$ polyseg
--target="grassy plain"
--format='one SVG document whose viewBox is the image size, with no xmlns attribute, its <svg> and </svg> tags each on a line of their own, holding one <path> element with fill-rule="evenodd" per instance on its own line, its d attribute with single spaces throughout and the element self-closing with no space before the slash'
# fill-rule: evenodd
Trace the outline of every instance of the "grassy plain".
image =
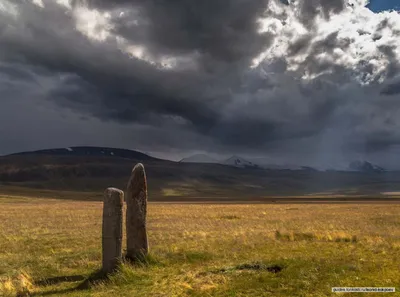
<svg viewBox="0 0 400 297">
<path fill-rule="evenodd" d="M 396 291 L 400 291 L 400 204 L 316 204 L 279 204 L 183 204 L 149 203 L 148 223 L 151 254 L 146 264 L 133 266 L 123 265 L 118 273 L 101 282 L 87 286 L 82 285 L 101 266 L 101 227 L 102 203 L 94 201 L 74 201 L 2 195 L 0 201 L 0 296 L 97 296 L 271 296 L 332 296 L 331 286 L 375 286 L 396 287 Z M 366 296 L 348 292 L 345 296 Z"/>
</svg>

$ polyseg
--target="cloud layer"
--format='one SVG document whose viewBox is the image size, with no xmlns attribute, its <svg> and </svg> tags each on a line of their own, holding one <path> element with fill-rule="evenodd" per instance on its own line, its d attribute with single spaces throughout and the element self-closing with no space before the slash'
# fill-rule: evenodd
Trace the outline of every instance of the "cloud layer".
<svg viewBox="0 0 400 297">
<path fill-rule="evenodd" d="M 205 3 L 193 0 L 178 1 L 68 0 L 0 0 L 0 90 L 2 95 L 0 114 L 2 153 L 33 148 L 80 144 L 96 144 L 137 148 L 149 151 L 172 152 L 207 151 L 217 153 L 237 152 L 250 155 L 268 155 L 282 159 L 305 160 L 311 164 L 327 166 L 358 155 L 373 156 L 382 163 L 391 163 L 400 141 L 400 13 L 393 11 L 374 13 L 366 7 L 368 1 L 358 0 L 269 1 L 219 0 Z"/>
</svg>

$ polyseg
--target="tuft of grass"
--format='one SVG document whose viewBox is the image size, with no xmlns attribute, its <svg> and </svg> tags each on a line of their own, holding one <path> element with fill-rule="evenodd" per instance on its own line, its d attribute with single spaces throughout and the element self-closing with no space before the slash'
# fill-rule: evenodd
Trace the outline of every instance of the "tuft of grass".
<svg viewBox="0 0 400 297">
<path fill-rule="evenodd" d="M 255 271 L 269 271 L 267 272 L 277 273 L 281 272 L 284 268 L 284 266 L 279 264 L 274 264 L 268 265 L 261 262 L 254 262 L 250 263 L 245 263 L 234 266 L 223 268 L 212 272 L 217 273 L 222 273 L 240 271 L 244 270 Z"/>
<path fill-rule="evenodd" d="M 317 234 L 310 232 L 306 233 L 302 232 L 282 232 L 276 229 L 275 234 L 275 239 L 281 241 L 317 241 L 340 242 L 350 242 L 355 243 L 358 241 L 358 237 L 355 235 L 350 235 L 343 232 L 329 233 L 321 234 Z"/>
<path fill-rule="evenodd" d="M 140 267 L 159 266 L 164 266 L 164 264 L 155 256 L 150 253 L 151 254 L 137 256 L 136 258 L 132 259 L 128 259 L 126 258 L 124 259 L 126 263 L 132 266 Z"/>
<path fill-rule="evenodd" d="M 276 232 L 275 230 L 275 237 L 277 240 L 296 241 L 303 240 L 307 240 L 311 241 L 317 239 L 317 237 L 312 233 L 292 232 L 281 232 L 277 230 Z"/>
<path fill-rule="evenodd" d="M 16 296 L 17 292 L 17 289 L 16 289 L 12 280 L 12 279 L 8 277 L 1 280 L 0 281 L 0 296 L 10 297 L 12 296 Z"/>
<path fill-rule="evenodd" d="M 222 218 L 220 219 L 233 220 L 242 219 L 240 218 L 242 217 L 235 215 L 225 215 L 220 217 Z"/>
<path fill-rule="evenodd" d="M 0 279 L 0 296 L 4 296 L 6 297 L 10 296 L 16 297 L 14 296 L 20 297 L 31 296 L 31 294 L 34 290 L 34 286 L 31 277 L 25 272 L 23 271 L 14 277 L 5 277 L 4 279 Z"/>
</svg>

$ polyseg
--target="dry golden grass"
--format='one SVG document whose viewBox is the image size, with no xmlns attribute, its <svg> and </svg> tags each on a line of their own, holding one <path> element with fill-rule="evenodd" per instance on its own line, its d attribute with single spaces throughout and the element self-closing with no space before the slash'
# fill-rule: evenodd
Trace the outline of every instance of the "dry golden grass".
<svg viewBox="0 0 400 297">
<path fill-rule="evenodd" d="M 101 224 L 102 202 L 82 202 L 2 196 L 0 200 L 0 296 L 133 296 L 331 296 L 331 286 L 386 286 L 400 288 L 400 205 L 357 205 L 353 204 L 335 205 L 271 205 L 255 204 L 251 205 L 207 204 L 150 204 L 148 223 L 151 254 L 147 262 L 140 266 L 124 265 L 119 272 L 109 279 L 82 289 L 76 288 L 101 266 Z M 278 274 L 268 270 L 272 265 L 282 269 Z"/>
</svg>

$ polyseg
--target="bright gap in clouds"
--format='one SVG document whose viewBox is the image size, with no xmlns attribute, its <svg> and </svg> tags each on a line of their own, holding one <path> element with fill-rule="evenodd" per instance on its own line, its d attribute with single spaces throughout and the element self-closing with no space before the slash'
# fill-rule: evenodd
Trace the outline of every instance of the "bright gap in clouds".
<svg viewBox="0 0 400 297">
<path fill-rule="evenodd" d="M 32 0 L 32 3 L 42 8 L 44 8 L 44 4 L 42 0 Z"/>
<path fill-rule="evenodd" d="M 369 4 L 368 3 L 368 8 L 372 10 L 373 11 L 378 12 L 388 10 L 392 10 L 392 9 L 396 10 L 400 10 L 400 4 L 398 0 L 371 0 Z"/>
<path fill-rule="evenodd" d="M 14 17 L 17 17 L 19 13 L 18 14 L 18 10 L 17 5 L 16 5 L 9 1 L 5 0 L 4 1 L 0 1 L 0 12 L 3 13 L 7 14 Z"/>
<path fill-rule="evenodd" d="M 81 6 L 74 9 L 74 16 L 76 20 L 76 27 L 78 31 L 85 35 L 89 38 L 93 40 L 99 41 L 103 41 L 107 39 L 110 35 L 110 31 L 112 28 L 110 21 L 110 15 L 108 12 L 102 13 L 97 10 L 93 9 L 89 9 L 83 6 Z"/>
<path fill-rule="evenodd" d="M 56 0 L 56 3 L 65 7 L 71 9 L 71 0 Z"/>
</svg>

